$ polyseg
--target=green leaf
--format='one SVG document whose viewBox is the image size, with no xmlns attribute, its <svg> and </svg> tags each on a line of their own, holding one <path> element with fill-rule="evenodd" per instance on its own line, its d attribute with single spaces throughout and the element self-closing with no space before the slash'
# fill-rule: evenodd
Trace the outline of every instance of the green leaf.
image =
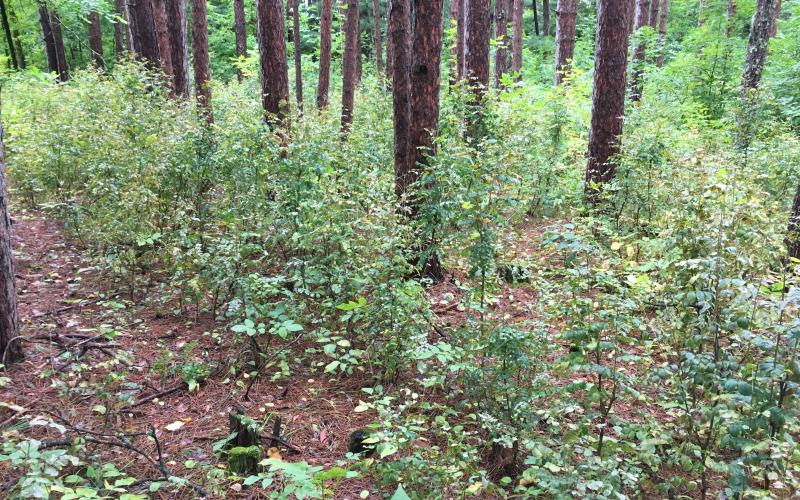
<svg viewBox="0 0 800 500">
<path fill-rule="evenodd" d="M 390 500 L 411 500 L 409 496 L 408 496 L 403 487 L 400 483 L 392 496 Z"/>
</svg>

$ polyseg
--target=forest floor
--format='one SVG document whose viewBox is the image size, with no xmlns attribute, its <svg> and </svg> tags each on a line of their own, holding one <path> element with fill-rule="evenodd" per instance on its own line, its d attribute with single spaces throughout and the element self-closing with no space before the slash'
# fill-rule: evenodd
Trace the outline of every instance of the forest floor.
<svg viewBox="0 0 800 500">
<path fill-rule="evenodd" d="M 360 373 L 337 380 L 313 371 L 304 363 L 293 364 L 291 376 L 274 383 L 266 376 L 256 379 L 245 401 L 241 389 L 253 381 L 230 365 L 230 346 L 215 340 L 227 334 L 228 325 L 209 314 L 175 314 L 170 305 L 146 297 L 150 292 L 140 291 L 136 302 L 127 301 L 128 293 L 87 258 L 80 243 L 65 236 L 62 224 L 34 211 L 15 213 L 14 234 L 19 302 L 26 359 L 7 372 L 11 382 L 0 390 L 0 400 L 14 404 L 0 407 L 0 429 L 14 424 L 27 435 L 55 445 L 78 436 L 88 436 L 87 449 L 143 481 L 140 490 L 146 492 L 150 481 L 162 481 L 165 475 L 179 476 L 195 484 L 206 484 L 209 470 L 224 478 L 224 460 L 214 456 L 213 444 L 229 436 L 229 414 L 239 409 L 264 424 L 263 449 L 275 445 L 283 459 L 328 467 L 346 459 L 349 434 L 375 420 L 374 413 L 352 411 L 366 395 L 360 390 L 375 383 Z M 454 282 L 467 280 L 456 271 L 450 279 L 428 290 L 436 323 L 447 328 L 463 324 L 468 314 L 461 306 L 462 291 Z M 532 287 L 504 285 L 494 309 L 511 325 L 537 320 L 537 293 Z M 178 355 L 220 367 L 191 393 L 181 378 L 167 369 Z M 517 242 L 529 242 L 514 249 L 512 257 L 546 266 L 550 256 L 538 246 L 544 229 L 532 224 L 517 228 Z M 659 405 L 627 400 L 614 406 L 615 415 L 634 421 L 645 415 L 668 418 Z M 356 499 L 363 490 L 375 491 L 370 477 L 340 482 L 334 497 Z M 227 490 L 209 496 L 235 498 L 259 498 L 257 488 L 243 489 L 241 483 L 218 482 Z M 0 469 L 0 497 L 18 480 Z M 273 442 L 267 435 L 277 415 L 281 418 L 280 443 Z M 551 384 L 564 385 L 582 375 L 551 375 Z M 301 354 L 312 342 L 290 342 L 284 348 Z M 29 423 L 47 419 L 63 425 L 62 429 L 44 425 L 28 429 Z M 155 498 L 177 498 L 174 493 L 164 489 L 152 494 Z M 181 499 L 196 496 L 191 487 L 182 489 Z M 562 355 L 567 347 L 559 345 L 550 356 Z M 120 432 L 128 434 L 126 443 L 120 439 Z M 644 368 L 630 365 L 630 371 Z"/>
</svg>

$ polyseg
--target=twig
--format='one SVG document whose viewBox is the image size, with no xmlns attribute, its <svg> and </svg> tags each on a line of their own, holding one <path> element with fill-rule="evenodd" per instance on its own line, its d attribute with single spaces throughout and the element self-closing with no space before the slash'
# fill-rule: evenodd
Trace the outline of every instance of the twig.
<svg viewBox="0 0 800 500">
<path fill-rule="evenodd" d="M 123 412 L 130 408 L 140 406 L 153 400 L 176 392 L 186 386 L 182 383 L 173 387 L 142 398 L 121 409 L 120 411 Z"/>
<path fill-rule="evenodd" d="M 42 313 L 36 314 L 31 317 L 32 319 L 36 319 L 44 317 L 51 315 L 56 315 L 68 311 L 77 307 L 81 308 L 85 306 L 91 305 L 105 300 L 109 300 L 113 297 L 109 297 L 107 298 L 100 298 L 85 302 L 77 302 L 73 304 L 66 306 L 51 309 Z"/>
</svg>

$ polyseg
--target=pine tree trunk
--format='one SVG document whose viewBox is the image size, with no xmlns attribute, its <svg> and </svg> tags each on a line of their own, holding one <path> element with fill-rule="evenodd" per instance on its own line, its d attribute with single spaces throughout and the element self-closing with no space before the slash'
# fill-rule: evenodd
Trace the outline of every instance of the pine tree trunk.
<svg viewBox="0 0 800 500">
<path fill-rule="evenodd" d="M 171 50 L 165 2 L 170 0 L 152 0 L 152 4 L 154 15 L 154 19 L 162 70 L 167 77 L 171 87 L 173 80 L 173 67 L 171 55 Z"/>
<path fill-rule="evenodd" d="M 542 0 L 542 26 L 543 30 L 542 31 L 544 36 L 550 36 L 550 7 L 549 0 Z"/>
<path fill-rule="evenodd" d="M 760 82 L 768 50 L 770 32 L 775 6 L 775 0 L 757 0 L 756 7 L 751 26 L 742 79 L 742 87 L 743 93 L 749 90 L 757 88 Z"/>
<path fill-rule="evenodd" d="M 488 84 L 489 78 L 490 4 L 489 0 L 466 0 L 465 19 L 465 75 L 471 82 L 478 101 L 479 102 Z"/>
<path fill-rule="evenodd" d="M 208 124 L 213 123 L 213 118 L 211 98 L 211 79 L 209 65 L 208 28 L 206 0 L 192 0 L 192 32 L 193 64 L 195 83 L 195 96 L 198 103 L 205 115 Z"/>
<path fill-rule="evenodd" d="M 616 168 L 613 158 L 619 151 L 619 141 L 622 130 L 626 84 L 627 50 L 629 35 L 629 19 L 632 14 L 630 2 L 614 0 L 598 0 L 595 53 L 595 68 L 592 101 L 592 109 L 585 188 L 585 200 L 590 205 L 594 205 L 597 201 L 601 185 L 613 179 Z"/>
<path fill-rule="evenodd" d="M 660 12 L 658 29 L 659 33 L 659 52 L 656 61 L 656 66 L 660 68 L 663 66 L 665 56 L 666 44 L 666 30 L 668 18 L 668 0 L 660 0 Z"/>
<path fill-rule="evenodd" d="M 520 72 L 522 68 L 523 27 L 523 11 L 524 5 L 523 0 L 512 0 L 512 17 L 513 27 L 512 50 L 512 64 L 511 68 L 513 73 L 517 74 L 517 80 L 521 79 Z"/>
<path fill-rule="evenodd" d="M 466 21 L 467 17 L 466 12 L 469 0 L 457 0 L 458 4 L 458 13 L 456 31 L 456 48 L 457 54 L 456 58 L 457 72 L 457 77 L 459 81 L 465 77 L 465 69 L 466 65 L 465 60 L 465 54 L 466 50 L 465 43 Z"/>
<path fill-rule="evenodd" d="M 537 6 L 538 0 L 532 0 L 532 4 L 533 16 L 535 32 L 536 36 L 540 36 L 540 32 L 538 16 L 538 10 Z"/>
<path fill-rule="evenodd" d="M 159 68 L 161 64 L 157 37 L 154 19 L 154 11 L 150 0 L 129 0 L 129 9 L 130 13 L 131 29 L 133 36 L 133 45 L 132 50 L 137 56 L 150 63 L 151 68 Z"/>
<path fill-rule="evenodd" d="M 293 43 L 294 55 L 295 77 L 295 90 L 298 109 L 298 113 L 302 115 L 303 109 L 303 92 L 302 69 L 302 54 L 301 37 L 299 15 L 299 0 L 293 0 Z"/>
<path fill-rule="evenodd" d="M 556 59 L 554 84 L 558 85 L 562 83 L 566 74 L 570 72 L 572 59 L 574 54 L 578 0 L 558 0 L 556 12 L 556 48 L 555 61 Z"/>
<path fill-rule="evenodd" d="M 94 10 L 89 13 L 88 19 L 89 23 L 88 28 L 89 44 L 92 54 L 95 66 L 100 69 L 104 69 L 105 65 L 103 51 L 100 16 L 97 11 Z"/>
<path fill-rule="evenodd" d="M 358 41 L 359 33 L 358 29 L 359 23 L 359 7 L 358 0 L 347 0 L 347 5 L 344 29 L 345 33 L 345 47 L 343 57 L 343 79 L 342 102 L 341 125 L 341 132 L 344 138 L 348 135 L 351 129 L 357 76 Z"/>
<path fill-rule="evenodd" d="M 116 15 L 124 21 L 116 21 L 114 26 L 115 40 L 115 50 L 117 59 L 121 59 L 124 53 L 130 51 L 132 46 L 131 44 L 132 36 L 129 21 L 129 11 L 126 0 L 114 0 L 115 9 Z"/>
<path fill-rule="evenodd" d="M 288 66 L 286 52 L 284 21 L 281 0 L 257 0 L 258 41 L 259 45 L 262 92 L 262 102 L 267 123 L 273 126 L 278 126 L 286 131 L 290 129 L 289 102 Z"/>
<path fill-rule="evenodd" d="M 189 98 L 189 60 L 187 38 L 187 25 L 185 11 L 185 0 L 168 0 L 166 4 L 166 14 L 169 37 L 170 53 L 170 57 L 172 65 L 172 86 L 175 97 L 185 98 Z"/>
<path fill-rule="evenodd" d="M 726 37 L 729 38 L 733 35 L 733 31 L 735 26 L 735 18 L 737 11 L 737 6 L 734 0 L 728 0 L 727 4 L 726 13 Z"/>
<path fill-rule="evenodd" d="M 657 29 L 658 24 L 659 4 L 659 0 L 651 0 L 650 9 L 648 16 L 648 20 L 647 25 L 654 29 Z"/>
<path fill-rule="evenodd" d="M 786 241 L 789 257 L 800 259 L 800 185 L 799 183 L 795 194 L 789 219 L 788 230 Z"/>
<path fill-rule="evenodd" d="M 328 99 L 330 76 L 331 52 L 332 0 L 321 0 L 320 27 L 320 49 L 319 72 L 316 103 L 319 110 L 328 107 Z"/>
<path fill-rule="evenodd" d="M 19 32 L 15 27 L 12 30 L 13 37 L 16 45 L 16 51 L 18 59 L 18 65 L 20 69 L 26 69 L 26 62 L 25 55 L 22 44 Z M 9 7 L 9 13 L 11 22 L 13 26 L 18 26 L 19 24 L 18 20 L 13 10 Z"/>
<path fill-rule="evenodd" d="M 45 52 L 49 72 L 58 74 L 58 57 L 56 53 L 55 43 L 49 16 L 49 12 L 44 2 L 40 0 L 38 12 Z"/>
<path fill-rule="evenodd" d="M 3 131 L 2 122 L 0 122 L 0 356 L 0 364 L 8 365 L 23 359 L 20 341 L 11 341 L 19 335 L 19 319 L 17 309 L 17 301 L 14 264 L 11 242 L 11 223 L 8 205 L 8 192 L 6 186 L 6 169 L 4 153 Z"/>
<path fill-rule="evenodd" d="M 388 25 L 391 43 L 393 47 L 392 70 L 392 84 L 394 136 L 395 193 L 400 199 L 404 195 L 410 182 L 410 173 L 413 159 L 410 155 L 411 111 L 410 50 L 410 9 L 409 0 L 391 0 Z"/>
<path fill-rule="evenodd" d="M 373 0 L 374 36 L 374 49 L 376 60 L 376 73 L 379 80 L 381 79 L 384 71 L 383 64 L 383 55 L 381 31 L 381 21 L 379 0 Z"/>
<path fill-rule="evenodd" d="M 13 69 L 19 69 L 18 59 L 9 21 L 4 0 L 0 0 L 0 20 L 2 23 L 3 30 L 5 34 L 9 52 L 9 56 Z"/>
<path fill-rule="evenodd" d="M 508 65 L 508 8 L 508 4 L 507 0 L 495 0 L 494 10 L 495 32 L 495 73 L 494 71 L 495 86 L 499 88 L 502 75 L 507 71 Z"/>
<path fill-rule="evenodd" d="M 55 46 L 59 79 L 63 82 L 69 81 L 69 73 L 68 68 L 63 40 L 59 15 L 54 9 L 50 13 L 50 25 L 52 29 L 52 33 Z"/>
<path fill-rule="evenodd" d="M 410 119 L 408 163 L 409 168 L 403 180 L 404 189 L 420 180 L 421 175 L 429 166 L 429 158 L 436 155 L 435 137 L 438 131 L 439 117 L 440 69 L 443 38 L 442 24 L 444 4 L 443 0 L 414 0 L 415 25 L 412 46 Z M 443 281 L 443 270 L 437 253 L 433 252 L 425 258 L 421 271 L 422 275 L 438 282 Z M 416 216 L 419 208 L 419 200 L 411 200 L 407 207 L 410 216 Z"/>
<path fill-rule="evenodd" d="M 642 66 L 645 54 L 645 43 L 639 43 L 634 50 L 632 63 L 633 69 L 631 84 L 631 99 L 635 102 L 641 100 L 641 91 L 643 72 Z M 636 10 L 636 19 L 634 29 L 637 31 L 646 26 L 649 21 L 650 7 L 650 0 L 638 0 Z M 659 0 L 653 0 L 654 3 Z"/>
<path fill-rule="evenodd" d="M 247 57 L 247 38 L 244 3 L 244 0 L 233 0 L 234 20 L 235 45 L 237 58 L 243 59 Z M 243 74 L 241 69 L 237 69 L 237 78 L 240 83 L 243 79 Z"/>
<path fill-rule="evenodd" d="M 778 19 L 780 15 L 782 4 L 782 0 L 775 0 L 775 5 L 773 10 L 771 23 L 770 26 L 770 38 L 774 38 L 777 33 Z"/>
</svg>

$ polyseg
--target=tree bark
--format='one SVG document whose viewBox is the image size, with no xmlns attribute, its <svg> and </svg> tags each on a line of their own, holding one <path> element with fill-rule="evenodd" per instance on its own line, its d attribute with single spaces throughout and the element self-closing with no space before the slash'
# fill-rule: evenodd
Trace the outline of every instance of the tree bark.
<svg viewBox="0 0 800 500">
<path fill-rule="evenodd" d="M 495 33 L 495 75 L 495 86 L 499 88 L 502 75 L 507 71 L 508 67 L 508 0 L 495 0 L 494 9 Z"/>
<path fill-rule="evenodd" d="M 538 10 L 537 6 L 538 0 L 532 0 L 532 4 L 533 16 L 535 32 L 536 36 L 540 36 L 540 32 L 538 16 Z"/>
<path fill-rule="evenodd" d="M 293 0 L 293 43 L 294 55 L 295 77 L 295 90 L 298 109 L 298 113 L 302 114 L 303 110 L 303 93 L 302 70 L 302 52 L 300 26 L 299 15 L 299 0 Z"/>
<path fill-rule="evenodd" d="M 321 0 L 320 27 L 320 51 L 319 72 L 316 103 L 318 109 L 326 108 L 328 104 L 328 99 L 330 75 L 331 55 L 331 40 L 332 10 L 331 0 Z"/>
<path fill-rule="evenodd" d="M 374 49 L 376 60 L 376 72 L 378 79 L 381 79 L 384 71 L 383 66 L 383 55 L 381 31 L 381 21 L 379 0 L 373 0 L 374 36 Z"/>
<path fill-rule="evenodd" d="M 743 93 L 748 90 L 757 88 L 760 82 L 768 50 L 770 32 L 775 6 L 775 0 L 757 0 L 756 7 L 751 26 L 742 79 L 742 87 Z"/>
<path fill-rule="evenodd" d="M 457 55 L 456 59 L 457 69 L 457 78 L 460 80 L 465 77 L 465 55 L 466 49 L 465 44 L 466 22 L 466 10 L 468 6 L 468 0 L 457 0 L 459 8 L 456 29 L 456 45 Z"/>
<path fill-rule="evenodd" d="M 656 30 L 658 25 L 659 5 L 659 0 L 651 0 L 650 9 L 648 16 L 648 20 L 647 25 Z"/>
<path fill-rule="evenodd" d="M 659 52 L 656 61 L 656 66 L 660 68 L 663 66 L 665 56 L 666 44 L 666 30 L 668 18 L 668 0 L 660 0 L 660 12 L 658 29 L 659 33 Z"/>
<path fill-rule="evenodd" d="M 131 50 L 132 38 L 129 21 L 129 11 L 126 0 L 114 0 L 115 12 L 119 19 L 115 21 L 114 27 L 115 39 L 115 50 L 117 59 L 121 59 L 122 55 L 126 52 Z"/>
<path fill-rule="evenodd" d="M 52 29 L 52 33 L 55 46 L 59 79 L 63 82 L 69 81 L 69 74 L 61 28 L 60 18 L 58 14 L 55 10 L 50 10 L 50 25 Z"/>
<path fill-rule="evenodd" d="M 0 19 L 6 38 L 9 51 L 10 59 L 13 69 L 19 69 L 18 59 L 9 21 L 7 12 L 4 0 L 0 0 Z"/>
<path fill-rule="evenodd" d="M 585 188 L 585 200 L 590 205 L 597 203 L 600 187 L 614 177 L 616 166 L 613 158 L 619 151 L 619 140 L 622 130 L 626 84 L 627 50 L 629 35 L 629 18 L 632 14 L 630 2 L 614 0 L 598 0 L 595 53 L 595 66 L 592 103 L 592 109 Z"/>
<path fill-rule="evenodd" d="M 192 25 L 193 65 L 195 81 L 195 97 L 204 114 L 208 124 L 213 123 L 213 118 L 211 98 L 211 79 L 209 66 L 207 6 L 206 0 L 192 0 Z"/>
<path fill-rule="evenodd" d="M 489 0 L 466 0 L 465 15 L 465 77 L 469 79 L 479 102 L 489 82 L 489 64 L 490 4 Z"/>
<path fill-rule="evenodd" d="M 394 138 L 395 193 L 399 198 L 403 196 L 407 189 L 410 179 L 409 175 L 414 157 L 410 157 L 411 111 L 410 52 L 409 44 L 410 38 L 410 9 L 409 0 L 391 0 L 388 25 L 391 43 L 393 47 L 392 70 L 392 83 Z"/>
<path fill-rule="evenodd" d="M 788 230 L 786 241 L 789 257 L 800 259 L 800 185 L 799 183 L 795 194 L 789 219 Z"/>
<path fill-rule="evenodd" d="M 149 63 L 152 68 L 159 68 L 161 64 L 157 37 L 154 19 L 154 11 L 150 0 L 129 0 L 129 6 L 131 29 L 133 36 L 133 43 L 132 50 L 136 55 Z"/>
<path fill-rule="evenodd" d="M 430 167 L 430 158 L 436 154 L 435 138 L 438 131 L 439 114 L 440 70 L 443 36 L 442 25 L 444 0 L 414 0 L 414 11 L 415 23 L 412 46 L 411 83 L 409 163 L 410 169 L 402 180 L 405 188 L 419 181 L 424 171 Z M 424 263 L 420 262 L 422 275 L 438 282 L 443 281 L 443 273 L 438 254 L 434 252 L 427 256 Z M 412 217 L 417 215 L 420 200 L 411 200 L 409 213 Z"/>
<path fill-rule="evenodd" d="M 359 23 L 359 5 L 358 0 L 347 0 L 347 5 L 344 29 L 345 33 L 345 47 L 343 57 L 343 82 L 342 99 L 341 130 L 342 136 L 346 138 L 350 131 L 352 123 L 355 89 L 357 78 L 358 39 L 359 35 L 358 29 Z"/>
<path fill-rule="evenodd" d="M 235 45 L 237 58 L 242 59 L 247 58 L 247 36 L 244 4 L 244 0 L 233 0 L 234 20 Z M 243 79 L 243 74 L 241 69 L 237 69 L 237 78 L 240 83 Z"/>
<path fill-rule="evenodd" d="M 6 365 L 23 360 L 23 355 L 20 342 L 11 340 L 19 335 L 19 319 L 17 309 L 17 301 L 14 264 L 11 241 L 11 221 L 8 206 L 8 192 L 6 186 L 6 169 L 4 153 L 3 131 L 2 122 L 0 122 L 0 364 Z"/>
<path fill-rule="evenodd" d="M 185 0 L 168 0 L 166 4 L 166 14 L 169 37 L 170 53 L 170 57 L 172 65 L 172 87 L 174 95 L 181 98 L 188 98 L 189 94 L 189 60 L 187 38 L 187 25 L 185 13 Z"/>
<path fill-rule="evenodd" d="M 169 0 L 152 0 L 152 5 L 154 16 L 154 20 L 161 63 L 161 67 L 172 87 L 173 75 L 173 67 L 171 55 L 171 46 L 170 42 L 165 2 Z"/>
<path fill-rule="evenodd" d="M 633 54 L 633 62 L 632 60 L 633 71 L 631 83 L 631 99 L 635 102 L 640 100 L 641 96 L 641 88 L 643 72 L 641 67 L 643 63 L 645 54 L 645 44 L 641 41 L 636 47 Z M 650 12 L 650 0 L 638 0 L 636 10 L 636 18 L 634 30 L 638 31 L 648 24 Z M 659 0 L 653 0 L 654 3 Z"/>
<path fill-rule="evenodd" d="M 523 9 L 524 7 L 523 0 L 512 0 L 512 16 L 513 26 L 512 49 L 512 64 L 511 69 L 516 74 L 518 81 L 521 77 L 520 73 L 522 66 L 523 29 Z"/>
<path fill-rule="evenodd" d="M 542 0 L 542 26 L 543 30 L 542 31 L 544 36 L 550 36 L 550 7 L 549 0 Z"/>
<path fill-rule="evenodd" d="M 38 12 L 47 63 L 49 72 L 58 74 L 59 69 L 58 64 L 58 57 L 56 53 L 55 43 L 48 9 L 43 1 L 39 1 L 39 7 Z"/>
<path fill-rule="evenodd" d="M 775 5 L 773 10 L 771 22 L 770 27 L 770 38 L 774 38 L 777 34 L 778 18 L 779 18 L 782 5 L 782 0 L 775 0 Z"/>
<path fill-rule="evenodd" d="M 16 51 L 18 59 L 18 66 L 22 69 L 26 69 L 26 61 L 22 44 L 19 32 L 16 28 L 12 28 L 12 33 L 16 46 Z M 19 26 L 18 20 L 13 10 L 9 7 L 9 14 L 11 22 L 14 26 Z"/>
<path fill-rule="evenodd" d="M 288 65 L 286 55 L 286 48 L 284 26 L 284 18 L 281 4 L 281 0 L 257 0 L 258 40 L 259 44 L 262 92 L 262 102 L 265 113 L 265 120 L 273 127 L 278 126 L 288 131 L 290 127 L 289 104 Z"/>
<path fill-rule="evenodd" d="M 95 9 L 89 13 L 88 20 L 89 21 L 88 30 L 89 44 L 95 66 L 100 69 L 105 69 L 102 41 L 101 26 L 100 15 Z"/>
<path fill-rule="evenodd" d="M 556 40 L 555 69 L 554 84 L 558 85 L 562 83 L 566 74 L 570 72 L 574 51 L 576 31 L 576 24 L 578 4 L 578 0 L 558 0 L 556 12 Z"/>
</svg>

